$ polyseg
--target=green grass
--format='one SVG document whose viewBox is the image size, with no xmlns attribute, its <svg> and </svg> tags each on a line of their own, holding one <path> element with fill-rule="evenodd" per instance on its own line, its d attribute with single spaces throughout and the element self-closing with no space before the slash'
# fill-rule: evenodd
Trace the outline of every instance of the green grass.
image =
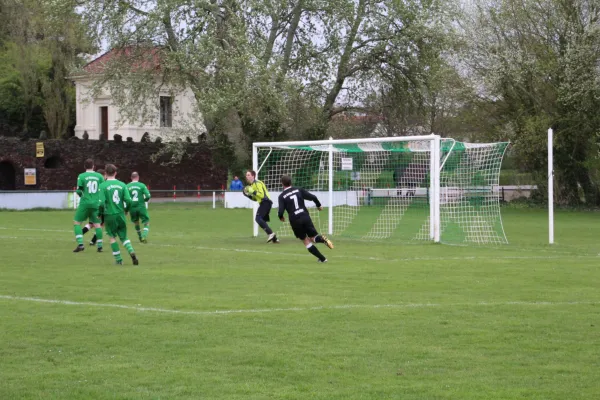
<svg viewBox="0 0 600 400">
<path fill-rule="evenodd" d="M 142 265 L 115 267 L 110 252 L 98 254 L 91 249 L 73 255 L 72 212 L 0 212 L 0 399 L 517 399 L 597 399 L 600 392 L 600 272 L 598 266 L 600 213 L 560 212 L 556 215 L 556 246 L 548 246 L 545 211 L 503 209 L 504 225 L 511 245 L 496 247 L 476 247 L 337 239 L 335 250 L 323 249 L 330 262 L 318 265 L 298 241 L 285 237 L 280 245 L 268 245 L 250 237 L 250 213 L 245 210 L 216 210 L 192 204 L 154 205 L 151 210 L 152 226 L 149 245 L 134 244 Z M 59 300 L 64 302 L 41 302 L 35 299 Z"/>
</svg>

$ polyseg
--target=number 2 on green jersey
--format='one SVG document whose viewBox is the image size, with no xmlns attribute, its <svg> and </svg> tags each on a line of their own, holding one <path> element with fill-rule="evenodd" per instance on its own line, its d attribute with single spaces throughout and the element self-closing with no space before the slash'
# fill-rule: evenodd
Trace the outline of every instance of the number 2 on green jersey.
<svg viewBox="0 0 600 400">
<path fill-rule="evenodd" d="M 135 190 L 133 191 L 132 192 L 132 199 L 134 202 L 138 202 L 138 192 L 139 191 Z"/>
</svg>

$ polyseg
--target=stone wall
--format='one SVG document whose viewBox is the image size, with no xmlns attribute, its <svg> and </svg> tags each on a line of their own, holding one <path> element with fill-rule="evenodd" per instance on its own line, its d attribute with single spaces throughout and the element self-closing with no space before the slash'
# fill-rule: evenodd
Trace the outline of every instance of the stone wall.
<svg viewBox="0 0 600 400">
<path fill-rule="evenodd" d="M 76 185 L 77 175 L 84 171 L 83 164 L 86 158 L 93 158 L 98 169 L 109 163 L 115 164 L 118 169 L 117 178 L 127 182 L 132 171 L 139 172 L 141 181 L 149 185 L 152 190 L 171 190 L 175 184 L 178 189 L 195 190 L 199 184 L 202 189 L 218 189 L 227 184 L 227 167 L 222 157 L 205 144 L 187 144 L 187 153 L 177 165 L 162 165 L 171 158 L 167 155 L 163 156 L 155 162 L 151 161 L 151 156 L 158 153 L 163 145 L 154 143 L 125 142 L 121 143 L 89 140 L 30 140 L 24 141 L 13 138 L 0 137 L 0 190 L 70 190 Z M 24 168 L 37 168 L 37 184 L 33 186 L 24 186 Z M 43 159 L 36 157 L 36 142 L 43 142 L 45 150 Z M 10 177 L 11 165 L 14 169 L 14 178 Z"/>
</svg>

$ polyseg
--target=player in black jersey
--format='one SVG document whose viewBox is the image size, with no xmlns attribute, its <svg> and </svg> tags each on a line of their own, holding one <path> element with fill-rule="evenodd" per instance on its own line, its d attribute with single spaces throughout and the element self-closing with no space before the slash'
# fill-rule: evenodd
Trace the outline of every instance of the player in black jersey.
<svg viewBox="0 0 600 400">
<path fill-rule="evenodd" d="M 312 243 L 323 243 L 332 250 L 334 248 L 333 243 L 325 236 L 319 234 L 315 228 L 307 209 L 304 200 L 313 201 L 320 212 L 322 209 L 321 204 L 316 196 L 304 189 L 292 187 L 292 181 L 289 176 L 285 175 L 281 177 L 281 182 L 284 188 L 278 199 L 279 204 L 278 215 L 280 220 L 284 222 L 284 211 L 287 211 L 291 227 L 296 237 L 303 241 L 308 251 L 316 257 L 320 263 L 328 262 L 325 257 Z"/>
</svg>

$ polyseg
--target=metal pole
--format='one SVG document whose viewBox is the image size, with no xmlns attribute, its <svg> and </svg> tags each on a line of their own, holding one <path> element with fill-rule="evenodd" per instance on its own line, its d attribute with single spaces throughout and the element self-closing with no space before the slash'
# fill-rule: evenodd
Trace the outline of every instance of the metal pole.
<svg viewBox="0 0 600 400">
<path fill-rule="evenodd" d="M 216 193 L 217 192 L 213 191 L 213 209 L 217 208 L 216 207 Z"/>
<path fill-rule="evenodd" d="M 429 209 L 430 237 L 431 240 L 435 240 L 435 187 L 436 183 L 435 176 L 436 154 L 435 147 L 435 142 L 431 140 L 430 145 L 430 172 L 429 170 L 430 184 L 428 190 Z"/>
<path fill-rule="evenodd" d="M 333 209 L 334 205 L 333 186 L 334 173 L 333 168 L 333 139 L 334 138 L 330 137 L 329 154 L 328 164 L 329 180 L 329 185 L 328 189 L 329 193 L 328 223 L 328 234 L 333 235 Z"/>
<path fill-rule="evenodd" d="M 441 168 L 440 164 L 441 160 L 440 137 L 437 135 L 433 142 L 434 146 L 435 157 L 434 162 L 434 176 L 435 182 L 434 189 L 434 220 L 435 218 L 434 227 L 434 242 L 439 243 L 441 240 L 441 218 L 440 211 L 441 189 L 441 181 L 440 176 L 441 172 Z"/>
<path fill-rule="evenodd" d="M 257 172 L 256 180 L 257 178 L 258 180 L 258 152 L 257 145 L 253 143 L 252 152 L 252 169 Z M 258 229 L 258 225 L 255 221 L 255 215 L 258 209 L 258 204 L 255 202 L 253 202 L 252 213 L 253 235 L 255 237 L 257 237 L 259 232 Z"/>
<path fill-rule="evenodd" d="M 551 127 L 548 131 L 548 207 L 549 229 L 549 244 L 554 244 L 554 221 L 553 198 L 553 130 Z"/>
</svg>

